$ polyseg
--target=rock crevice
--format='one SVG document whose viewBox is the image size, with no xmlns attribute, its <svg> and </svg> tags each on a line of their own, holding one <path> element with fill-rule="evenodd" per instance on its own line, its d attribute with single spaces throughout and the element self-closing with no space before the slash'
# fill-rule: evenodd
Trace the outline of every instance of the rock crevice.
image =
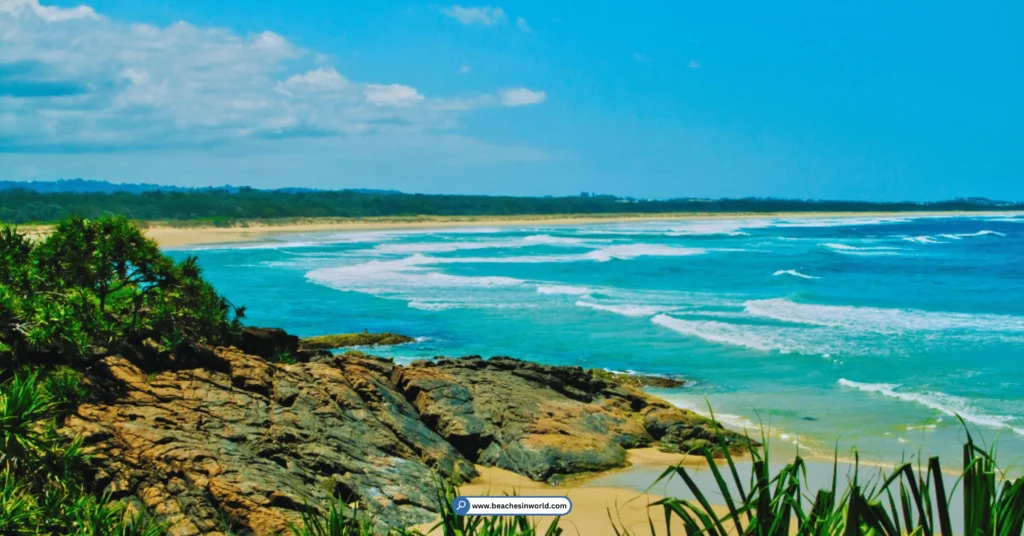
<svg viewBox="0 0 1024 536">
<path fill-rule="evenodd" d="M 476 357 L 419 362 L 405 367 L 357 352 L 334 356 L 325 353 L 308 355 L 309 361 L 283 365 L 252 354 L 282 355 L 296 341 L 282 332 L 260 332 L 274 348 L 257 352 L 261 338 L 250 338 L 250 354 L 233 347 L 201 349 L 205 359 L 216 360 L 217 369 L 177 367 L 157 372 L 141 369 L 136 360 L 115 355 L 102 359 L 89 376 L 95 398 L 79 407 L 64 425 L 68 434 L 81 434 L 94 462 L 96 485 L 116 498 L 137 502 L 159 516 L 176 536 L 235 533 L 276 534 L 299 520 L 305 505 L 321 509 L 337 499 L 359 503 L 384 525 L 405 527 L 434 519 L 434 476 L 469 479 L 477 475 L 473 463 L 505 468 L 538 480 L 554 481 L 569 474 L 604 470 L 626 464 L 626 448 L 659 444 L 664 448 L 683 450 L 738 438 L 716 429 L 705 419 L 632 388 L 623 387 L 579 368 L 544 366 L 503 357 L 486 360 Z"/>
</svg>

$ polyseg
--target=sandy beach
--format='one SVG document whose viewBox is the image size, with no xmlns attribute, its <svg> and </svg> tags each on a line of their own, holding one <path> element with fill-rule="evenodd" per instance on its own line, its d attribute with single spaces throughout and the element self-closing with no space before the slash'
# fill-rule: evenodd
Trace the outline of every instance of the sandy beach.
<svg viewBox="0 0 1024 536">
<path fill-rule="evenodd" d="M 461 494 L 467 496 L 494 496 L 509 495 L 532 496 L 567 496 L 573 503 L 572 511 L 558 522 L 566 535 L 595 536 L 615 536 L 613 521 L 621 533 L 649 535 L 652 521 L 657 535 L 668 534 L 662 508 L 650 505 L 664 497 L 656 494 L 643 493 L 627 487 L 600 485 L 600 479 L 639 470 L 645 474 L 652 471 L 660 472 L 667 468 L 681 463 L 692 468 L 706 467 L 706 463 L 698 457 L 665 453 L 653 448 L 631 449 L 628 456 L 629 466 L 619 470 L 587 476 L 562 486 L 554 486 L 534 481 L 506 470 L 489 467 L 476 466 L 481 476 L 460 488 Z M 671 528 L 673 534 L 683 534 L 683 525 L 674 517 Z M 533 518 L 543 531 L 553 520 L 548 517 Z M 427 524 L 415 528 L 431 535 L 441 535 L 442 531 L 427 532 L 433 525 Z M 726 511 L 722 508 L 720 515 Z"/>
<path fill-rule="evenodd" d="M 789 213 L 680 213 L 646 214 L 635 213 L 609 214 L 496 216 L 421 216 L 343 219 L 336 218 L 299 220 L 266 220 L 243 222 L 230 226 L 213 226 L 193 224 L 189 222 L 141 222 L 147 235 L 163 247 L 171 248 L 195 245 L 261 241 L 278 234 L 326 232 L 406 230 L 482 226 L 574 225 L 602 223 L 730 219 L 777 218 L 798 219 L 809 218 L 882 217 L 929 217 L 971 215 L 1009 216 L 1023 214 L 1019 212 L 1006 211 L 1000 212 L 815 212 Z M 22 226 L 21 230 L 32 236 L 44 236 L 49 230 L 49 225 Z"/>
</svg>

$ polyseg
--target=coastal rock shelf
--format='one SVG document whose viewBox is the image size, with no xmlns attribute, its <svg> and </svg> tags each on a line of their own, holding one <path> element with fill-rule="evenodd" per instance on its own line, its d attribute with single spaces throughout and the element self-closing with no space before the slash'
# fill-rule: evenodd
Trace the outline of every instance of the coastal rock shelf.
<svg viewBox="0 0 1024 536">
<path fill-rule="evenodd" d="M 432 362 L 421 361 L 396 370 L 395 383 L 417 410 L 423 420 L 471 461 L 510 470 L 537 480 L 555 481 L 565 475 L 605 470 L 626 465 L 626 449 L 650 446 L 663 438 L 671 441 L 658 445 L 668 450 L 684 452 L 712 444 L 720 436 L 728 442 L 738 438 L 715 427 L 706 419 L 636 390 L 602 379 L 580 368 L 546 366 L 505 357 L 497 357 L 486 360 L 473 356 L 459 359 L 443 359 Z"/>
<path fill-rule="evenodd" d="M 357 352 L 334 356 L 319 354 L 306 363 L 280 364 L 231 348 L 199 349 L 204 366 L 155 371 L 142 369 L 132 360 L 117 355 L 104 358 L 91 371 L 92 392 L 106 395 L 81 405 L 66 423 L 67 434 L 81 434 L 97 468 L 95 481 L 115 498 L 141 503 L 160 516 L 174 535 L 224 534 L 234 530 L 273 535 L 297 521 L 305 506 L 323 507 L 335 497 L 358 502 L 388 526 L 408 526 L 434 519 L 434 473 L 467 480 L 476 476 L 475 463 L 509 469 L 537 480 L 556 480 L 564 475 L 602 470 L 625 465 L 625 448 L 653 445 L 672 450 L 685 450 L 719 441 L 739 445 L 737 436 L 716 430 L 706 419 L 578 368 L 544 366 L 503 357 L 484 360 L 477 357 L 420 362 L 407 367 Z"/>
</svg>

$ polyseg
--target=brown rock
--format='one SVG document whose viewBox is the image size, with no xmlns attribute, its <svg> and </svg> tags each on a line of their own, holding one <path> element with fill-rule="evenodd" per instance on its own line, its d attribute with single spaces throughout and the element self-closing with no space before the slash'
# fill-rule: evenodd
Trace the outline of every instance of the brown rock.
<svg viewBox="0 0 1024 536">
<path fill-rule="evenodd" d="M 688 450 L 696 445 L 692 440 L 704 440 L 700 447 L 737 441 L 738 437 L 715 426 L 707 419 L 634 389 L 598 377 L 578 367 L 552 367 L 501 357 L 485 360 L 475 356 L 453 360 L 443 359 L 434 362 L 418 362 L 406 368 L 396 368 L 392 376 L 396 385 L 418 411 L 423 421 L 472 461 L 511 470 L 537 480 L 552 480 L 568 474 L 604 470 L 625 465 L 625 449 L 651 445 L 664 438 L 669 440 L 658 445 L 667 450 Z"/>
<path fill-rule="evenodd" d="M 225 518 L 256 534 L 275 534 L 297 520 L 304 506 L 325 507 L 338 495 L 348 502 L 357 501 L 389 525 L 409 525 L 433 520 L 434 492 L 431 469 L 473 477 L 476 471 L 458 452 L 420 421 L 415 410 L 390 384 L 388 377 L 395 365 L 375 358 L 343 358 L 336 362 L 275 365 L 233 349 L 215 349 L 216 355 L 231 366 L 227 374 L 200 369 L 163 372 L 148 376 L 127 360 L 117 356 L 104 359 L 93 379 L 96 390 L 110 393 L 107 401 L 83 404 L 66 425 L 73 432 L 82 433 L 110 493 L 135 496 L 166 522 L 172 535 L 215 534 L 230 528 L 220 526 Z"/>
</svg>

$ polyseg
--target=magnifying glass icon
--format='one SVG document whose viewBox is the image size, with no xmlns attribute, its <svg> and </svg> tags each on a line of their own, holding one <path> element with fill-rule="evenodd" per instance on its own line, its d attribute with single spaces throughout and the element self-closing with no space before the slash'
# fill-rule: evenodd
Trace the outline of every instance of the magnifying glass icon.
<svg viewBox="0 0 1024 536">
<path fill-rule="evenodd" d="M 467 498 L 459 497 L 453 501 L 453 508 L 456 514 L 461 515 L 465 515 L 469 512 L 470 508 L 470 503 Z"/>
</svg>

